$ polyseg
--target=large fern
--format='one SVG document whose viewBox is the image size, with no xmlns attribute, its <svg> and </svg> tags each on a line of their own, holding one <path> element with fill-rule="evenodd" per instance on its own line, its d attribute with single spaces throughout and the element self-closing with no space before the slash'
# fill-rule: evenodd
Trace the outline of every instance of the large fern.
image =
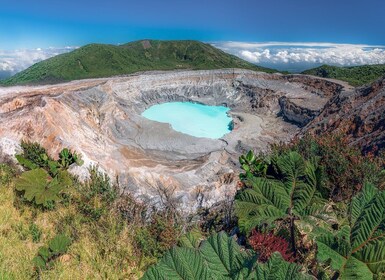
<svg viewBox="0 0 385 280">
<path fill-rule="evenodd" d="M 166 253 L 157 265 L 150 267 L 141 280 L 182 280 L 229 279 L 276 279 L 281 280 L 288 279 L 311 279 L 311 277 L 301 272 L 298 265 L 284 261 L 278 253 L 273 254 L 269 261 L 263 265 L 257 262 L 254 254 L 243 249 L 230 237 L 225 233 L 222 232 L 211 236 L 207 240 L 203 241 L 197 249 L 184 247 L 175 247 Z"/>
<path fill-rule="evenodd" d="M 313 224 L 321 223 L 325 216 L 320 214 L 325 214 L 324 208 L 326 203 L 322 198 L 318 191 L 321 182 L 316 161 L 306 161 L 296 152 L 290 152 L 273 158 L 267 170 L 274 170 L 265 176 L 261 176 L 257 174 L 249 174 L 244 181 L 246 187 L 239 191 L 235 198 L 235 203 L 236 215 L 238 216 L 240 228 L 247 233 L 257 226 L 265 224 L 269 225 L 273 225 L 275 221 L 287 220 L 289 224 L 291 241 L 295 254 L 295 228 L 297 221 L 307 221 L 311 216 Z"/>
<path fill-rule="evenodd" d="M 385 272 L 385 191 L 380 191 L 370 184 L 366 184 L 361 193 L 354 197 L 351 202 L 348 213 L 349 225 L 344 226 L 339 232 L 335 233 L 330 232 L 324 234 L 317 238 L 318 251 L 317 257 L 320 262 L 326 262 L 330 263 L 331 268 L 336 271 L 335 276 L 340 276 L 340 279 L 372 279 L 380 276 L 384 276 Z"/>
</svg>

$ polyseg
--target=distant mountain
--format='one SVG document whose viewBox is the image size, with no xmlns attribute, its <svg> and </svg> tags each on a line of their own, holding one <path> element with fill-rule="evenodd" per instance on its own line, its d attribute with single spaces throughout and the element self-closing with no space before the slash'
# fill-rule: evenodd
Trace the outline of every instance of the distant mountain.
<svg viewBox="0 0 385 280">
<path fill-rule="evenodd" d="M 94 44 L 87 45 L 68 53 L 62 54 L 40 62 L 17 74 L 12 77 L 0 82 L 4 85 L 31 84 L 41 84 L 56 83 L 66 81 L 89 78 L 106 77 L 133 73 L 141 71 L 160 70 L 190 69 L 199 70 L 227 68 L 240 68 L 268 72 L 278 72 L 275 70 L 257 66 L 241 59 L 233 55 L 228 54 L 210 45 L 197 41 L 171 41 L 141 40 L 117 46 L 116 45 Z"/>
<path fill-rule="evenodd" d="M 345 81 L 349 83 L 354 86 L 359 86 L 373 82 L 379 78 L 385 75 L 385 64 L 379 64 L 377 65 L 368 65 L 348 67 L 339 67 L 335 66 L 323 65 L 319 67 L 307 70 L 301 73 L 304 74 L 318 76 L 326 78 L 331 78 Z"/>
</svg>

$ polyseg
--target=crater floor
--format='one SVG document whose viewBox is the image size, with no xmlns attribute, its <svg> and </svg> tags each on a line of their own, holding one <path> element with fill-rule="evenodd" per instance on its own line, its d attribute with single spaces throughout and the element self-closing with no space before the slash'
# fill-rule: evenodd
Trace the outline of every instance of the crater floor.
<svg viewBox="0 0 385 280">
<path fill-rule="evenodd" d="M 21 139 L 37 140 L 54 155 L 63 147 L 69 147 L 83 154 L 85 166 L 72 168 L 72 172 L 82 177 L 87 176 L 86 167 L 96 163 L 113 178 L 117 177 L 122 189 L 130 192 L 144 200 L 156 196 L 163 189 L 170 190 L 185 205 L 186 209 L 196 207 L 198 202 L 204 205 L 210 205 L 235 192 L 238 170 L 238 156 L 248 150 L 266 151 L 271 143 L 290 140 L 299 130 L 296 125 L 285 120 L 302 125 L 317 115 L 329 99 L 343 89 L 343 85 L 330 81 L 303 75 L 291 75 L 269 74 L 244 70 L 224 69 L 225 70 L 153 72 L 121 77 L 77 81 L 58 85 L 0 88 L 0 149 L 5 153 L 14 154 Z M 140 114 L 152 105 L 171 101 L 190 101 L 210 105 L 221 105 L 229 107 L 234 123 L 234 129 L 220 139 L 198 138 L 174 131 L 168 124 L 160 124 L 145 118 Z"/>
</svg>

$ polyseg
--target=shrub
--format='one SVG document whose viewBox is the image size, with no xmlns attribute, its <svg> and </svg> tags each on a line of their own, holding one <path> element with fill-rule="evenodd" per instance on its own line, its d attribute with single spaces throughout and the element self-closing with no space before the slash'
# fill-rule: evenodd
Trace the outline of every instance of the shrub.
<svg viewBox="0 0 385 280">
<path fill-rule="evenodd" d="M 47 161 L 49 160 L 53 160 L 47 154 L 46 150 L 39 143 L 35 142 L 31 142 L 22 140 L 20 145 L 22 149 L 22 154 L 18 155 L 17 159 L 18 159 L 21 164 L 29 169 L 34 169 L 38 167 L 46 167 L 47 165 Z"/>
<path fill-rule="evenodd" d="M 115 202 L 114 207 L 114 211 L 129 224 L 140 226 L 146 221 L 148 212 L 148 205 L 142 202 L 138 201 L 129 193 L 125 193 L 121 195 Z"/>
<path fill-rule="evenodd" d="M 32 239 L 33 242 L 36 243 L 40 241 L 42 235 L 42 231 L 35 223 L 31 223 L 29 227 L 29 229 Z"/>
<path fill-rule="evenodd" d="M 271 165 L 270 158 L 267 156 L 261 156 L 257 157 L 251 150 L 245 155 L 241 155 L 239 159 L 242 169 L 246 172 L 242 174 L 240 174 L 240 179 L 242 180 L 246 179 L 252 175 L 255 176 L 262 177 L 266 177 L 268 170 L 270 163 Z"/>
<path fill-rule="evenodd" d="M 258 232 L 254 229 L 251 235 L 248 239 L 249 244 L 258 254 L 258 260 L 261 262 L 266 262 L 271 256 L 274 252 L 279 252 L 282 257 L 285 261 L 292 262 L 295 260 L 291 251 L 289 243 L 281 237 L 274 235 L 272 232 L 268 233 L 264 233 Z"/>
<path fill-rule="evenodd" d="M 96 166 L 94 166 L 89 169 L 90 174 L 90 178 L 83 184 L 78 184 L 78 191 L 80 195 L 77 199 L 78 206 L 80 211 L 89 218 L 93 220 L 97 220 L 104 214 L 110 211 L 115 201 L 118 196 L 118 187 L 112 184 L 107 174 L 100 172 Z"/>
<path fill-rule="evenodd" d="M 335 201 L 341 201 L 349 199 L 358 192 L 366 181 L 376 184 L 384 184 L 385 180 L 381 173 L 385 166 L 385 160 L 384 156 L 375 157 L 370 154 L 364 156 L 358 148 L 348 145 L 346 139 L 341 135 L 331 134 L 317 137 L 308 135 L 300 139 L 298 139 L 287 145 L 274 146 L 273 151 L 279 154 L 294 150 L 301 154 L 304 158 L 308 160 L 315 157 L 319 158 L 319 164 L 323 173 L 326 177 L 325 184 L 325 189 L 321 192 L 325 198 L 330 198 Z"/>
<path fill-rule="evenodd" d="M 176 244 L 181 233 L 181 228 L 174 224 L 172 220 L 165 215 L 165 213 L 161 212 L 152 214 L 151 218 L 149 223 L 144 225 L 136 232 L 135 236 L 135 240 L 138 246 L 141 250 L 144 256 L 150 257 L 155 259 L 161 257 L 164 253 L 166 251 Z"/>
<path fill-rule="evenodd" d="M 9 185 L 14 177 L 16 172 L 15 171 L 12 167 L 7 164 L 0 163 L 0 186 L 3 185 Z"/>
<path fill-rule="evenodd" d="M 203 231 L 209 233 L 224 231 L 229 232 L 233 230 L 237 225 L 237 220 L 234 213 L 234 199 L 233 195 L 226 195 L 222 201 L 210 207 L 202 207 L 200 210 L 199 208 L 197 213 L 199 216 L 200 225 Z"/>
<path fill-rule="evenodd" d="M 87 191 L 84 195 L 88 198 L 92 198 L 96 196 L 100 196 L 105 203 L 110 203 L 116 199 L 118 195 L 118 191 L 117 186 L 112 184 L 108 175 L 99 171 L 97 165 L 89 168 L 90 178 L 85 183 Z"/>
<path fill-rule="evenodd" d="M 75 152 L 73 152 L 66 148 L 64 148 L 59 154 L 59 158 L 58 163 L 61 168 L 66 169 L 71 165 L 74 163 L 75 163 L 80 166 L 83 165 L 84 161 L 82 160 L 80 155 Z"/>
</svg>

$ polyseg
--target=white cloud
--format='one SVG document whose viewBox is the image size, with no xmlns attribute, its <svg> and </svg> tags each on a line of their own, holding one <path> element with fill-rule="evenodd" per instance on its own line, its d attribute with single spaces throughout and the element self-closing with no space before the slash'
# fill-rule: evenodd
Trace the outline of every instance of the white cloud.
<svg viewBox="0 0 385 280">
<path fill-rule="evenodd" d="M 25 69 L 34 64 L 38 62 L 59 54 L 71 51 L 77 47 L 71 47 L 57 48 L 49 47 L 51 48 L 44 49 L 40 48 L 34 49 L 10 50 L 0 50 L 0 72 L 8 72 L 14 74 Z"/>
<path fill-rule="evenodd" d="M 376 45 L 320 43 L 306 43 L 278 42 L 256 43 L 234 42 L 220 42 L 212 44 L 215 46 L 251 62 L 263 65 L 277 65 L 277 68 L 285 68 L 285 64 L 296 65 L 313 65 L 326 64 L 342 66 L 348 66 L 370 64 L 385 64 L 385 46 Z"/>
</svg>

